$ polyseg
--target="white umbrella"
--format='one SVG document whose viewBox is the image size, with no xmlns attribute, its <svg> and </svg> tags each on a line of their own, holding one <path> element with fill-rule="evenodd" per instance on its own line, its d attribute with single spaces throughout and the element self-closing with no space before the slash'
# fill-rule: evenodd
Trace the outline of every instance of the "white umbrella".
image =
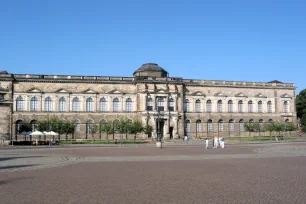
<svg viewBox="0 0 306 204">
<path fill-rule="evenodd" d="M 48 135 L 57 136 L 58 136 L 58 133 L 52 131 L 48 133 L 50 134 Z"/>
<path fill-rule="evenodd" d="M 36 136 L 40 136 L 45 134 L 39 131 L 35 131 L 33 132 L 29 135 Z"/>
</svg>

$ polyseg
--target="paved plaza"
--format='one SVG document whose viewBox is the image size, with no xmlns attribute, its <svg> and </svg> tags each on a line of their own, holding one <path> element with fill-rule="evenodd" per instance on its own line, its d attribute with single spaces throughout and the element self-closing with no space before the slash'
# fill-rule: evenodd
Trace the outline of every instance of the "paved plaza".
<svg viewBox="0 0 306 204">
<path fill-rule="evenodd" d="M 224 149 L 213 149 L 205 150 L 203 145 L 170 145 L 160 149 L 150 146 L 96 147 L 48 147 L 12 148 L 0 149 L 0 203 L 6 204 L 17 203 L 63 204 L 82 203 L 90 204 L 97 203 L 152 203 L 258 203 L 306 203 L 306 143 L 290 143 L 286 144 L 229 145 Z"/>
</svg>

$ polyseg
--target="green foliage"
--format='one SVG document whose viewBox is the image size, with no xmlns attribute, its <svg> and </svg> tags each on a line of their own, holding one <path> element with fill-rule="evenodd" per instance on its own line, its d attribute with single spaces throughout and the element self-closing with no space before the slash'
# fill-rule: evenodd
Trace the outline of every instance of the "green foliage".
<svg viewBox="0 0 306 204">
<path fill-rule="evenodd" d="M 44 120 L 40 121 L 38 121 L 37 125 L 37 129 L 42 132 L 50 130 L 49 129 L 49 125 L 48 121 Z"/>
<path fill-rule="evenodd" d="M 98 125 L 94 124 L 93 124 L 89 127 L 90 129 L 89 130 L 92 135 L 92 139 L 94 139 L 95 134 L 99 131 L 99 129 Z"/>
<path fill-rule="evenodd" d="M 302 118 L 306 117 L 306 89 L 302 90 L 296 97 L 296 106 L 297 114 L 298 118 L 302 119 Z"/>
<path fill-rule="evenodd" d="M 280 132 L 285 131 L 285 124 L 280 122 L 277 122 L 273 123 L 273 130 L 280 133 Z"/>
<path fill-rule="evenodd" d="M 149 134 L 152 133 L 153 129 L 153 127 L 149 125 L 146 125 L 144 128 L 144 132 L 145 134 Z"/>
<path fill-rule="evenodd" d="M 109 134 L 113 134 L 114 128 L 112 123 L 106 123 L 102 125 L 101 124 L 100 130 L 101 134 L 102 132 L 106 133 L 107 137 L 107 141 L 108 140 L 108 136 Z"/>
<path fill-rule="evenodd" d="M 245 131 L 252 132 L 258 132 L 260 128 L 259 129 L 259 124 L 257 123 L 251 123 L 245 122 L 244 126 L 245 130 Z"/>
<path fill-rule="evenodd" d="M 306 131 L 306 116 L 304 116 L 301 120 L 302 129 L 305 134 Z"/>
<path fill-rule="evenodd" d="M 264 127 L 265 130 L 270 132 L 274 131 L 274 123 L 267 123 L 269 124 L 265 124 Z"/>
<path fill-rule="evenodd" d="M 296 125 L 294 124 L 296 123 L 290 122 L 286 125 L 286 131 L 296 131 L 297 129 Z"/>
<path fill-rule="evenodd" d="M 62 128 L 63 133 L 66 135 L 66 141 L 68 137 L 68 134 L 74 134 L 75 126 L 76 126 L 75 121 L 67 121 L 63 123 Z"/>
<path fill-rule="evenodd" d="M 139 121 L 137 120 L 135 121 L 131 124 L 130 131 L 130 133 L 135 135 L 135 136 L 139 133 L 143 132 L 144 130 L 143 124 Z"/>
<path fill-rule="evenodd" d="M 18 133 L 27 132 L 32 131 L 32 128 L 30 123 L 28 122 L 23 122 L 18 130 Z"/>
</svg>

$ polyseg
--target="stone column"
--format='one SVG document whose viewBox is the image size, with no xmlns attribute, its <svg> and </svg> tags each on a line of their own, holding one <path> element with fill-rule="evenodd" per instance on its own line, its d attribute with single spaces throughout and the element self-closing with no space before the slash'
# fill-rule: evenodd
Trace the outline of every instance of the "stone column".
<svg viewBox="0 0 306 204">
<path fill-rule="evenodd" d="M 107 101 L 108 105 L 107 103 L 108 107 L 108 111 L 113 112 L 113 108 L 112 103 L 113 97 L 111 96 L 109 96 Z"/>
<path fill-rule="evenodd" d="M 168 102 L 169 98 L 168 95 L 165 99 L 165 105 L 164 103 L 165 107 L 164 108 L 166 112 L 168 111 L 168 107 L 169 103 L 168 105 L 169 100 Z"/>
<path fill-rule="evenodd" d="M 121 104 L 121 108 L 120 112 L 121 112 L 125 111 L 124 107 L 125 101 L 123 96 L 120 97 Z"/>
</svg>

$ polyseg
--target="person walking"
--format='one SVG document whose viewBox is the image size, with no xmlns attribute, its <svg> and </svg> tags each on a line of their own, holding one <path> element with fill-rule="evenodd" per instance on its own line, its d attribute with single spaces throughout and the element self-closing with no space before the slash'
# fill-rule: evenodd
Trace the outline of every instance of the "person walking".
<svg viewBox="0 0 306 204">
<path fill-rule="evenodd" d="M 205 141 L 206 145 L 206 149 L 208 149 L 209 143 L 209 141 L 207 137 Z"/>
<path fill-rule="evenodd" d="M 224 138 L 222 137 L 221 136 L 220 143 L 221 148 L 224 148 Z"/>
<path fill-rule="evenodd" d="M 217 148 L 218 146 L 218 138 L 216 136 L 214 139 L 214 148 Z"/>
</svg>

